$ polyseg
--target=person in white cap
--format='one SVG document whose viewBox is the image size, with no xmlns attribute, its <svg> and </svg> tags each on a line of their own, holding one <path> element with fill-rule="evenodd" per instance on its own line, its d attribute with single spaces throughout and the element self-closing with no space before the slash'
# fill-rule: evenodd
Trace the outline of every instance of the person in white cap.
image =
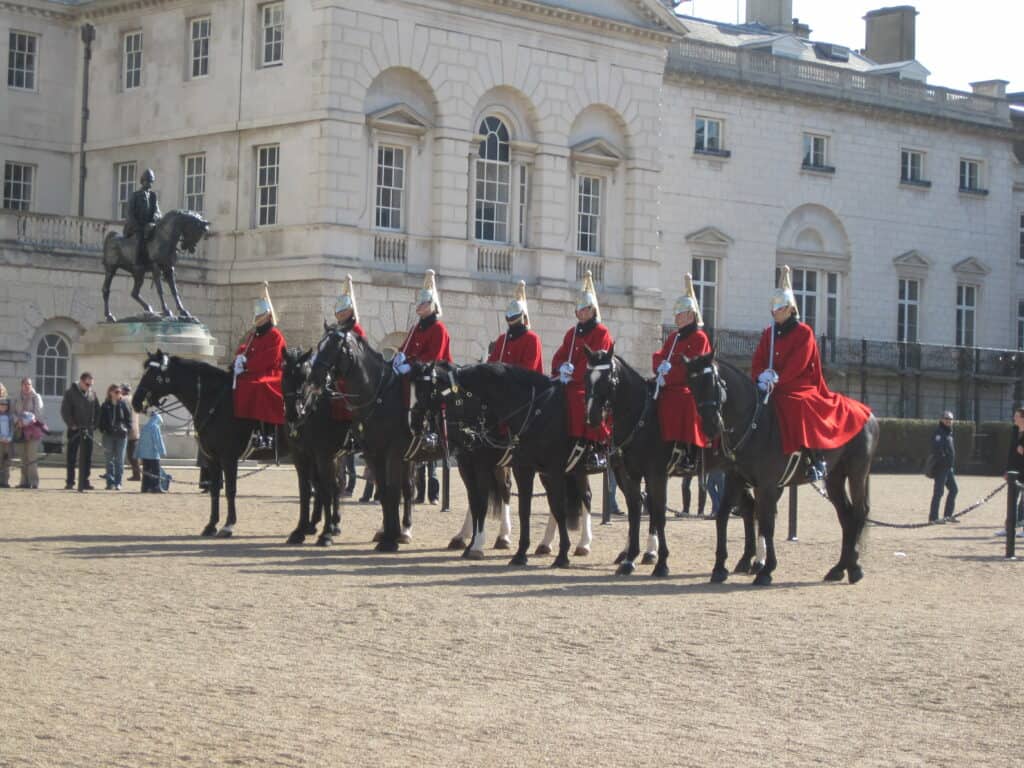
<svg viewBox="0 0 1024 768">
<path fill-rule="evenodd" d="M 543 373 L 543 352 L 540 338 L 530 327 L 524 281 L 518 282 L 513 300 L 509 302 L 505 312 L 505 316 L 508 327 L 505 333 L 499 336 L 491 346 L 487 363 L 503 363 Z"/>
<path fill-rule="evenodd" d="M 284 425 L 285 415 L 282 385 L 282 364 L 286 342 L 284 336 L 276 326 L 277 319 L 269 294 L 268 284 L 264 282 L 263 295 L 253 303 L 253 326 L 237 350 L 233 366 L 234 377 L 234 414 L 237 418 L 254 420 L 262 423 L 254 434 L 254 446 L 258 448 L 273 448 L 272 432 L 263 425 Z"/>
<path fill-rule="evenodd" d="M 450 347 L 450 337 L 444 324 L 440 320 L 442 309 L 436 283 L 434 270 L 430 269 L 426 273 L 423 286 L 417 293 L 416 315 L 420 318 L 410 329 L 401 348 L 392 361 L 395 371 L 403 374 L 409 370 L 408 363 L 415 362 L 427 363 L 439 361 L 452 362 Z"/>
<path fill-rule="evenodd" d="M 813 329 L 800 320 L 798 306 L 791 286 L 790 267 L 784 266 L 782 270 L 782 286 L 773 293 L 771 308 L 774 323 L 764 331 L 752 362 L 752 374 L 762 392 L 773 402 L 779 425 L 783 452 L 787 454 L 805 451 L 809 454 L 808 479 L 821 480 L 827 471 L 821 452 L 841 447 L 855 437 L 863 428 L 872 411 L 862 403 L 829 390 L 823 375 L 820 356 Z"/>
<path fill-rule="evenodd" d="M 347 275 L 342 291 L 337 297 L 334 308 L 334 313 L 337 330 L 350 333 L 362 339 L 366 339 L 366 333 L 358 321 L 358 311 L 355 296 L 352 275 Z M 333 398 L 331 402 L 331 418 L 340 421 L 352 421 L 352 415 L 344 398 Z M 339 392 L 346 392 L 344 379 L 338 378 L 335 385 Z"/>
<path fill-rule="evenodd" d="M 673 310 L 677 329 L 668 336 L 661 350 L 653 354 L 652 367 L 658 378 L 658 393 L 657 408 L 662 440 L 673 443 L 668 470 L 670 475 L 678 469 L 688 474 L 697 471 L 696 448 L 706 447 L 709 443 L 703 432 L 694 397 L 689 387 L 685 360 L 711 353 L 711 344 L 704 331 L 701 313 L 693 288 L 692 275 L 685 274 L 685 293 L 677 298 Z"/>
<path fill-rule="evenodd" d="M 604 449 L 611 435 L 611 423 L 607 420 L 594 429 L 586 424 L 585 401 L 585 379 L 587 371 L 586 347 L 593 351 L 608 351 L 612 349 L 614 341 L 608 328 L 602 324 L 592 273 L 588 270 L 584 277 L 575 310 L 577 324 L 570 328 L 552 359 L 552 376 L 558 376 L 565 387 L 568 420 L 567 427 L 569 436 L 575 440 L 565 471 L 571 472 L 582 458 L 587 473 L 604 471 L 607 467 L 607 457 Z"/>
</svg>

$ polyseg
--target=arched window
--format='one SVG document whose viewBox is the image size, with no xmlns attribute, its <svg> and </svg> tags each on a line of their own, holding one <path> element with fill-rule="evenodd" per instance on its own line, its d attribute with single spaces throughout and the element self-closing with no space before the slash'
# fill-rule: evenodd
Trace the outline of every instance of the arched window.
<svg viewBox="0 0 1024 768">
<path fill-rule="evenodd" d="M 38 392 L 44 396 L 61 396 L 68 385 L 68 373 L 70 358 L 70 346 L 66 338 L 59 334 L 51 333 L 43 336 L 38 343 L 36 351 L 35 386 Z"/>
<path fill-rule="evenodd" d="M 508 129 L 499 118 L 492 116 L 483 119 L 478 133 L 484 137 L 480 142 L 475 171 L 475 238 L 479 241 L 506 243 L 508 239 L 510 196 L 510 139 Z"/>
</svg>

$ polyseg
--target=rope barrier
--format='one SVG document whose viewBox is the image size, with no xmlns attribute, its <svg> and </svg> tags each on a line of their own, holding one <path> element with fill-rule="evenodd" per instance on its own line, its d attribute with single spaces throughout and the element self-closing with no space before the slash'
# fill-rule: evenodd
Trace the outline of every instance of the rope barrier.
<svg viewBox="0 0 1024 768">
<path fill-rule="evenodd" d="M 869 517 L 868 522 L 877 526 L 881 527 L 901 529 L 919 529 L 943 523 L 951 519 L 957 519 L 971 512 L 987 503 L 1004 489 L 1007 484 L 1003 482 L 984 497 L 971 505 L 956 513 L 947 518 L 940 519 L 923 523 L 900 524 L 881 521 Z"/>
</svg>

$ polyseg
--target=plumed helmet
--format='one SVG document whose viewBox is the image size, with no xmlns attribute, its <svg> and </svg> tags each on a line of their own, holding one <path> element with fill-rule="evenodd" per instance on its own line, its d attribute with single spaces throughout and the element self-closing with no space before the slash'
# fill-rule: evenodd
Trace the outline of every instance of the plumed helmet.
<svg viewBox="0 0 1024 768">
<path fill-rule="evenodd" d="M 155 182 L 156 177 L 154 171 L 150 168 L 146 168 L 143 172 L 141 176 L 141 181 L 148 181 L 151 183 Z"/>
<path fill-rule="evenodd" d="M 265 314 L 269 313 L 272 321 L 276 326 L 277 322 L 277 318 L 269 293 L 269 283 L 263 282 L 263 295 L 255 300 L 253 306 L 253 322 L 255 323 L 256 319 Z"/>
<path fill-rule="evenodd" d="M 592 272 L 588 269 L 583 278 L 581 287 L 576 306 L 577 311 L 589 307 L 594 307 L 596 321 L 601 322 L 601 314 L 593 278 Z"/>
<path fill-rule="evenodd" d="M 699 304 L 697 300 L 693 285 L 692 275 L 689 273 L 685 273 L 685 287 L 684 294 L 678 297 L 674 305 L 673 312 L 674 315 L 689 311 L 694 313 L 697 326 L 702 328 L 703 322 Z"/>
<path fill-rule="evenodd" d="M 772 295 L 771 312 L 790 306 L 795 310 L 795 316 L 799 319 L 799 310 L 792 287 L 791 276 L 791 268 L 787 265 L 783 265 L 782 270 L 780 285 Z"/>
<path fill-rule="evenodd" d="M 442 314 L 442 310 L 439 293 L 437 289 L 434 270 L 428 269 L 424 278 L 423 286 L 419 291 L 417 295 L 416 305 L 418 306 L 427 302 L 432 302 L 434 310 L 439 318 Z"/>
<path fill-rule="evenodd" d="M 350 309 L 352 310 L 354 321 L 358 322 L 358 312 L 354 292 L 352 276 L 348 273 L 341 292 L 338 296 L 335 303 L 334 310 L 334 314 Z"/>
<path fill-rule="evenodd" d="M 526 294 L 526 286 L 525 281 L 520 280 L 516 286 L 514 293 L 514 297 L 507 306 L 505 314 L 507 320 L 519 315 L 523 315 L 523 324 L 528 328 L 530 327 Z"/>
</svg>

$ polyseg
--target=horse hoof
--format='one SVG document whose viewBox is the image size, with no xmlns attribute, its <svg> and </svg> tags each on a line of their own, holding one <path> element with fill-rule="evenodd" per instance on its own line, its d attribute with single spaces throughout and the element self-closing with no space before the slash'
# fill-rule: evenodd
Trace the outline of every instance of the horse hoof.
<svg viewBox="0 0 1024 768">
<path fill-rule="evenodd" d="M 840 565 L 835 565 L 824 577 L 824 581 L 829 582 L 836 582 L 841 581 L 844 577 L 845 571 L 844 567 Z"/>
<path fill-rule="evenodd" d="M 372 539 L 373 542 L 381 542 L 383 538 L 383 530 L 378 530 L 374 535 Z"/>
<path fill-rule="evenodd" d="M 404 531 L 406 532 L 402 532 L 398 538 L 398 542 L 401 544 L 408 544 L 412 542 L 412 537 L 410 532 Z"/>
<path fill-rule="evenodd" d="M 117 321 L 115 316 L 111 314 L 107 314 L 106 317 L 106 322 L 111 323 L 116 323 Z"/>
<path fill-rule="evenodd" d="M 322 534 L 317 540 L 316 545 L 320 547 L 328 547 L 332 545 L 333 541 L 332 537 L 328 534 Z"/>
<path fill-rule="evenodd" d="M 217 528 L 215 524 L 209 523 L 203 530 L 200 535 L 204 537 L 214 537 L 217 533 Z"/>
<path fill-rule="evenodd" d="M 741 574 L 747 574 L 751 573 L 751 560 L 744 558 L 737 562 L 732 573 Z"/>
<path fill-rule="evenodd" d="M 217 538 L 228 538 L 232 537 L 233 533 L 233 528 L 226 525 L 217 532 L 216 535 Z"/>
<path fill-rule="evenodd" d="M 456 536 L 451 539 L 447 546 L 447 550 L 463 550 L 467 547 L 467 543 L 461 536 Z"/>
<path fill-rule="evenodd" d="M 496 550 L 506 550 L 511 548 L 511 543 L 509 537 L 505 536 L 499 536 L 496 540 L 493 548 Z"/>
<path fill-rule="evenodd" d="M 512 557 L 507 565 L 512 566 L 522 567 L 528 565 L 528 558 L 526 554 L 517 554 Z"/>
<path fill-rule="evenodd" d="M 299 530 L 297 530 L 292 532 L 286 541 L 287 544 L 292 545 L 300 545 L 304 543 L 305 537 L 305 533 Z"/>
<path fill-rule="evenodd" d="M 849 569 L 848 570 L 848 579 L 850 584 L 855 584 L 863 578 L 863 570 L 858 564 Z"/>
<path fill-rule="evenodd" d="M 623 550 L 618 554 L 612 564 L 618 565 L 623 563 L 627 558 L 627 551 Z"/>
<path fill-rule="evenodd" d="M 554 568 L 562 568 L 562 569 L 570 567 L 570 563 L 569 559 L 567 555 L 558 555 L 555 559 L 551 567 Z"/>
<path fill-rule="evenodd" d="M 772 575 L 763 570 L 759 572 L 753 582 L 754 586 L 769 586 L 772 582 Z"/>
<path fill-rule="evenodd" d="M 652 572 L 652 576 L 660 578 L 667 577 L 669 574 L 669 569 L 666 563 L 659 563 Z"/>
<path fill-rule="evenodd" d="M 591 550 L 589 546 L 578 545 L 574 552 L 574 556 L 579 557 L 584 557 L 589 555 Z"/>
<path fill-rule="evenodd" d="M 317 531 L 317 524 L 307 523 L 301 530 L 303 534 L 310 536 L 316 535 Z"/>
<path fill-rule="evenodd" d="M 535 550 L 534 554 L 539 556 L 550 555 L 552 551 L 549 545 L 540 544 Z"/>
<path fill-rule="evenodd" d="M 655 553 L 647 552 L 643 554 L 641 562 L 642 565 L 654 565 L 657 561 L 657 557 Z"/>
<path fill-rule="evenodd" d="M 635 570 L 635 564 L 629 560 L 623 560 L 616 571 L 616 575 L 621 576 L 628 576 L 633 574 Z"/>
<path fill-rule="evenodd" d="M 382 539 L 377 543 L 374 551 L 386 553 L 393 553 L 399 551 L 399 546 L 398 541 L 390 541 Z"/>
<path fill-rule="evenodd" d="M 329 529 L 329 533 L 333 536 L 340 535 L 341 532 L 340 525 L 331 525 Z"/>
<path fill-rule="evenodd" d="M 724 583 L 728 578 L 728 570 L 723 567 L 715 567 L 713 570 L 710 580 L 711 583 Z"/>
<path fill-rule="evenodd" d="M 750 574 L 755 575 L 760 574 L 763 570 L 765 566 L 763 562 L 759 561 L 755 561 L 751 566 L 749 572 Z"/>
<path fill-rule="evenodd" d="M 468 549 L 464 551 L 462 556 L 464 559 L 477 561 L 484 559 L 484 554 L 482 550 L 474 549 Z"/>
</svg>

